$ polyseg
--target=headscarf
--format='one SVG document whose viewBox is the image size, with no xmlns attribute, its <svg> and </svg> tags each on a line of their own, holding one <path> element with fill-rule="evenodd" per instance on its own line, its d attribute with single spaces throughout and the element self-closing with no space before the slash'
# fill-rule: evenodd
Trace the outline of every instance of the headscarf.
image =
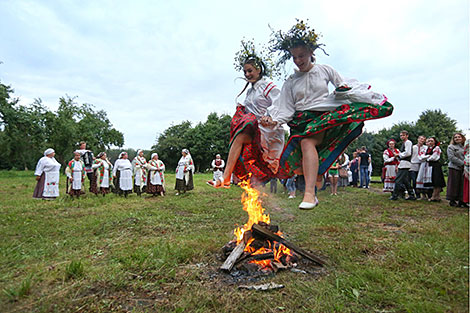
<svg viewBox="0 0 470 313">
<path fill-rule="evenodd" d="M 141 149 L 140 149 L 138 150 L 137 151 L 137 155 L 141 154 L 139 153 L 142 152 L 144 151 Z"/>
<path fill-rule="evenodd" d="M 49 148 L 44 151 L 44 156 L 46 156 L 50 154 L 55 152 L 55 150 L 51 148 Z"/>
<path fill-rule="evenodd" d="M 181 151 L 189 155 L 189 150 L 188 149 L 184 149 Z"/>
<path fill-rule="evenodd" d="M 120 159 L 125 155 L 127 155 L 127 152 L 124 151 L 120 153 L 119 158 Z"/>
<path fill-rule="evenodd" d="M 103 156 L 105 152 L 100 152 L 97 156 L 97 158 L 101 158 Z"/>
<path fill-rule="evenodd" d="M 393 141 L 393 143 L 394 141 L 396 145 L 396 140 L 394 139 L 389 139 L 386 144 L 387 144 L 388 147 L 389 143 Z"/>
<path fill-rule="evenodd" d="M 221 158 L 221 156 L 222 155 L 218 154 L 216 155 L 216 159 L 217 157 Z"/>
<path fill-rule="evenodd" d="M 156 156 L 158 156 L 158 154 L 156 153 L 152 153 L 151 155 L 151 159 L 152 159 Z"/>
</svg>

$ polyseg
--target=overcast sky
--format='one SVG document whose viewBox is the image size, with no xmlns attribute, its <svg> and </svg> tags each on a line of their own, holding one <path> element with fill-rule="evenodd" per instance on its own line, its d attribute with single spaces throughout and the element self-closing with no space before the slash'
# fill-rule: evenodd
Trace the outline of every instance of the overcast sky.
<svg viewBox="0 0 470 313">
<path fill-rule="evenodd" d="M 317 62 L 331 65 L 343 76 L 370 83 L 373 89 L 386 95 L 395 108 L 392 117 L 366 123 L 367 131 L 376 131 L 402 121 L 416 121 L 420 113 L 427 109 L 440 109 L 458 122 L 458 127 L 467 131 L 469 127 L 469 0 L 328 1 L 324 0 L 268 1 L 104 1 L 45 1 L 0 0 L 0 81 L 12 86 L 21 104 L 27 105 L 39 97 L 49 109 L 56 110 L 61 96 L 78 96 L 77 103 L 93 103 L 97 109 L 106 111 L 114 127 L 125 134 L 125 147 L 149 149 L 156 142 L 156 136 L 170 126 L 188 120 L 195 124 L 206 119 L 210 112 L 234 114 L 236 96 L 243 86 L 243 81 L 234 79 L 243 75 L 233 69 L 233 60 L 243 38 L 254 38 L 257 43 L 267 43 L 271 32 L 269 26 L 286 31 L 295 23 L 295 18 L 307 20 L 314 29 L 322 34 L 321 40 L 330 56 L 317 51 Z M 295 67 L 289 62 L 290 72 Z M 279 87 L 283 81 L 276 80 Z"/>
</svg>

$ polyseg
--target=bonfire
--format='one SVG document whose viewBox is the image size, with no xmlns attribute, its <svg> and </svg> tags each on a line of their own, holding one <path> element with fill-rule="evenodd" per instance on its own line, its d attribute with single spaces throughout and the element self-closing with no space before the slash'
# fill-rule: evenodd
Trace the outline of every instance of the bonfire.
<svg viewBox="0 0 470 313">
<path fill-rule="evenodd" d="M 275 271 L 288 268 L 295 267 L 300 258 L 303 257 L 321 266 L 325 265 L 325 261 L 298 247 L 286 240 L 283 234 L 276 225 L 272 225 L 270 219 L 269 215 L 264 213 L 265 209 L 263 208 L 259 199 L 260 192 L 250 185 L 250 180 L 244 180 L 239 185 L 244 191 L 242 198 L 243 210 L 248 213 L 248 221 L 243 227 L 239 227 L 234 230 L 235 239 L 224 246 L 223 251 L 227 257 L 221 269 L 225 271 L 231 271 L 234 266 L 243 262 L 256 265 L 254 269 L 265 271 Z"/>
</svg>

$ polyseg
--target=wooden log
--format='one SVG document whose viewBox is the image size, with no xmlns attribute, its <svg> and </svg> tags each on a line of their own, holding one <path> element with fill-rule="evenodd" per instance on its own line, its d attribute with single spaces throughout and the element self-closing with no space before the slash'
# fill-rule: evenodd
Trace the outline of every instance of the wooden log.
<svg viewBox="0 0 470 313">
<path fill-rule="evenodd" d="M 235 263 L 236 264 L 237 264 L 243 261 L 262 260 L 270 259 L 274 259 L 274 254 L 273 252 L 269 252 L 267 253 L 259 254 L 255 255 L 251 254 L 246 255 L 238 259 Z"/>
<path fill-rule="evenodd" d="M 238 258 L 243 254 L 246 245 L 244 241 L 241 241 L 234 249 L 227 258 L 220 268 L 222 270 L 228 272 L 230 272 Z"/>
<path fill-rule="evenodd" d="M 252 228 L 254 236 L 258 235 L 271 240 L 279 242 L 300 255 L 321 266 L 328 264 L 324 260 L 298 247 L 292 243 L 283 238 L 279 236 L 267 229 L 257 224 L 253 224 Z"/>
</svg>

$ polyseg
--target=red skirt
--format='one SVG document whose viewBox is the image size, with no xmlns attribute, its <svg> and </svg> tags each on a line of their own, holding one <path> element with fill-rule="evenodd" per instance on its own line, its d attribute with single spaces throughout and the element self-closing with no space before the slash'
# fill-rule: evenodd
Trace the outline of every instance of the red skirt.
<svg viewBox="0 0 470 313">
<path fill-rule="evenodd" d="M 260 141 L 261 143 L 261 134 L 258 125 L 258 120 L 254 114 L 246 112 L 246 108 L 243 106 L 237 106 L 236 111 L 231 121 L 230 130 L 230 146 L 231 146 L 236 137 L 243 131 L 248 132 L 253 138 L 252 143 L 243 145 L 241 153 L 235 165 L 233 173 L 239 180 L 247 179 L 251 173 L 251 183 L 262 183 L 268 181 L 275 176 L 268 166 L 268 163 L 264 161 Z"/>
</svg>

